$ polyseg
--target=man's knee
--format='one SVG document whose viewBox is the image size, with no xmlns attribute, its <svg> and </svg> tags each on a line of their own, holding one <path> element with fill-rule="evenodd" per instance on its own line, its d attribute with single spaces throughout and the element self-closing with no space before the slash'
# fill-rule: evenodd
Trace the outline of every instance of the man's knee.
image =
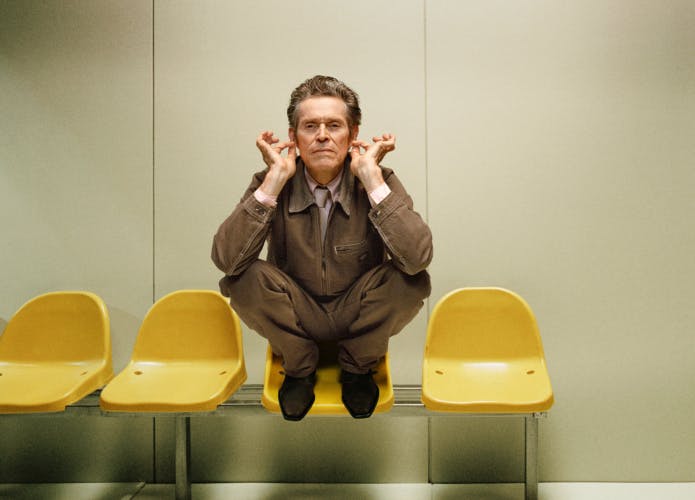
<svg viewBox="0 0 695 500">
<path fill-rule="evenodd" d="M 429 297 L 431 293 L 431 282 L 429 273 L 424 270 L 414 275 L 406 275 L 404 274 L 407 285 L 407 289 L 411 291 L 419 300 L 423 300 Z"/>
<path fill-rule="evenodd" d="M 264 316 L 274 313 L 278 305 L 278 300 L 289 301 L 285 292 L 288 285 L 283 278 L 281 271 L 271 264 L 261 260 L 257 260 L 252 264 L 239 276 L 227 276 L 220 281 L 220 288 L 222 293 L 229 298 L 231 306 L 245 323 L 254 330 L 261 333 L 263 329 L 262 325 Z"/>
<path fill-rule="evenodd" d="M 388 322 L 392 323 L 391 335 L 395 334 L 414 318 L 424 304 L 424 300 L 431 294 L 431 287 L 429 274 L 425 271 L 412 275 L 403 272 L 394 266 L 391 262 L 387 262 L 375 270 L 369 281 L 362 290 L 362 298 L 359 315 L 369 323 L 378 322 L 380 318 L 389 318 Z"/>
<path fill-rule="evenodd" d="M 431 293 L 431 283 L 429 273 L 424 270 L 414 275 L 410 275 L 396 268 L 391 262 L 384 264 L 384 281 L 392 298 L 401 301 L 411 301 L 417 304 L 425 300 Z"/>
<path fill-rule="evenodd" d="M 282 280 L 276 267 L 263 260 L 258 260 L 253 263 L 241 274 L 237 276 L 225 276 L 220 282 L 220 289 L 223 295 L 229 297 L 235 302 L 251 302 L 253 298 L 254 292 L 264 289 L 278 290 L 282 290 Z"/>
</svg>

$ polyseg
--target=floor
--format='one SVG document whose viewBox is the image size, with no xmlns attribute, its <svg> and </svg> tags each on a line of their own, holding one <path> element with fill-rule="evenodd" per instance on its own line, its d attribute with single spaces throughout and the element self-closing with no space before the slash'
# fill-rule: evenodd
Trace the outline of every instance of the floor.
<svg viewBox="0 0 695 500">
<path fill-rule="evenodd" d="M 520 500 L 524 497 L 523 484 L 465 485 L 397 484 L 290 484 L 268 483 L 228 483 L 224 484 L 194 484 L 192 488 L 193 500 L 219 500 L 233 498 L 237 500 L 275 500 L 316 499 L 349 500 Z M 72 484 L 0 484 L 0 499 L 23 500 L 157 500 L 174 498 L 174 486 L 139 483 L 76 483 Z M 542 483 L 539 487 L 539 500 L 695 500 L 695 483 Z"/>
</svg>

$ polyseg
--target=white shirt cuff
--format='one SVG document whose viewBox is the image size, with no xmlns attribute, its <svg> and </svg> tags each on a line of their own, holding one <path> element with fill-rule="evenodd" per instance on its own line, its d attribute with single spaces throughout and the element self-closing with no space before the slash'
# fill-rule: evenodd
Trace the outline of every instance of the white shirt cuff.
<svg viewBox="0 0 695 500">
<path fill-rule="evenodd" d="M 258 202 L 265 205 L 269 207 L 277 207 L 277 196 L 269 195 L 265 193 L 258 187 L 254 193 L 254 196 Z"/>
<path fill-rule="evenodd" d="M 373 205 L 377 205 L 383 201 L 391 192 L 391 190 L 385 182 L 378 187 L 369 193 L 368 193 L 370 200 L 373 204 Z"/>
</svg>

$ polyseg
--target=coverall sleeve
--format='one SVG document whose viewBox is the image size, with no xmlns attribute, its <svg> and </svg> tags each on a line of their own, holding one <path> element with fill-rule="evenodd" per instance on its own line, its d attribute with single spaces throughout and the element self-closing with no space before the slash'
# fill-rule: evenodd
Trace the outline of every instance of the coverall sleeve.
<svg viewBox="0 0 695 500">
<path fill-rule="evenodd" d="M 427 224 L 413 208 L 413 201 L 391 169 L 382 169 L 385 181 L 391 190 L 390 194 L 370 211 L 369 216 L 370 220 L 380 235 L 395 266 L 407 274 L 414 275 L 425 269 L 432 260 L 433 253 L 432 234 Z"/>
<path fill-rule="evenodd" d="M 220 226 L 213 239 L 212 252 L 212 260 L 218 268 L 228 276 L 237 276 L 244 272 L 259 256 L 269 232 L 271 222 L 275 214 L 276 209 L 265 205 L 257 201 L 253 193 L 261 184 L 267 172 L 267 170 L 254 174 L 250 185 L 244 195 L 231 214 Z"/>
</svg>

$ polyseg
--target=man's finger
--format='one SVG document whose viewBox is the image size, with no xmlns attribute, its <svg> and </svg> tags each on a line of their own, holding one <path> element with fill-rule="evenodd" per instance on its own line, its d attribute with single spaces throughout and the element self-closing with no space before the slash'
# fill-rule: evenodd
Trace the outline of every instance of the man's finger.
<svg viewBox="0 0 695 500">
<path fill-rule="evenodd" d="M 257 141 L 260 140 L 268 143 L 271 144 L 275 143 L 279 141 L 274 135 L 274 132 L 267 130 L 265 130 L 259 135 Z"/>
<path fill-rule="evenodd" d="M 273 137 L 273 133 L 269 131 L 264 131 L 257 137 L 256 142 L 256 144 L 259 145 L 265 143 L 263 144 L 268 144 L 272 143 Z"/>
<path fill-rule="evenodd" d="M 282 141 L 284 142 L 275 143 L 273 147 L 273 149 L 279 153 L 280 152 L 287 148 L 291 145 L 295 144 L 291 141 Z"/>
<path fill-rule="evenodd" d="M 364 142 L 359 140 L 356 140 L 352 142 L 352 150 L 357 152 L 358 154 L 362 151 L 360 150 L 363 149 L 367 150 L 367 149 L 369 145 L 368 144 Z"/>
<path fill-rule="evenodd" d="M 294 141 L 289 141 L 288 143 L 287 141 L 288 147 L 288 158 L 292 160 L 292 161 L 296 160 L 296 155 L 297 157 L 296 150 L 296 145 Z"/>
</svg>

